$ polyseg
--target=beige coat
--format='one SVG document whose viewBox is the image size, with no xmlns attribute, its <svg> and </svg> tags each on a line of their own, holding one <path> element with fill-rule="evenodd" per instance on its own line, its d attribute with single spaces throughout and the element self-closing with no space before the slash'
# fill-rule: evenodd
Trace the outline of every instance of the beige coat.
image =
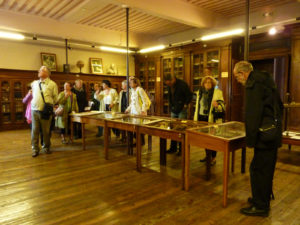
<svg viewBox="0 0 300 225">
<path fill-rule="evenodd" d="M 111 104 L 114 104 L 113 108 L 110 110 L 113 112 L 118 112 L 118 108 L 119 108 L 118 104 L 118 100 L 119 98 L 118 94 L 116 90 L 112 88 L 110 88 L 109 94 L 111 97 Z M 94 97 L 94 98 L 99 101 L 100 101 L 100 106 L 99 111 L 105 111 L 105 106 L 104 101 L 105 93 L 106 92 L 102 91 L 97 95 L 95 92 Z"/>
</svg>

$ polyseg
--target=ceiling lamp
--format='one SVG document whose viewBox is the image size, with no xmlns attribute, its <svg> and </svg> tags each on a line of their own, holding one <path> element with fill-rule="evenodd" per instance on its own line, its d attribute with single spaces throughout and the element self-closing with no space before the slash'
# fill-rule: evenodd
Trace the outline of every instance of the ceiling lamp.
<svg viewBox="0 0 300 225">
<path fill-rule="evenodd" d="M 99 48 L 104 51 L 107 51 L 121 53 L 127 53 L 127 50 L 122 48 L 117 48 L 104 46 L 100 46 Z M 133 51 L 129 50 L 128 51 L 129 53 L 133 53 Z"/>
<path fill-rule="evenodd" d="M 273 28 L 270 28 L 268 32 L 270 36 L 271 35 L 275 35 L 277 33 L 277 29 L 275 27 L 271 27 Z"/>
<path fill-rule="evenodd" d="M 210 40 L 214 39 L 221 38 L 229 36 L 236 35 L 243 33 L 245 31 L 242 29 L 237 29 L 233 30 L 225 32 L 218 33 L 210 35 L 202 36 L 201 39 L 203 41 Z"/>
<path fill-rule="evenodd" d="M 138 52 L 142 53 L 146 53 L 160 50 L 164 49 L 166 47 L 164 45 L 160 45 L 158 46 L 151 47 L 149 48 L 142 49 Z"/>
<path fill-rule="evenodd" d="M 0 38 L 12 39 L 17 40 L 24 40 L 25 38 L 25 36 L 17 33 L 13 33 L 9 32 L 0 31 Z"/>
</svg>

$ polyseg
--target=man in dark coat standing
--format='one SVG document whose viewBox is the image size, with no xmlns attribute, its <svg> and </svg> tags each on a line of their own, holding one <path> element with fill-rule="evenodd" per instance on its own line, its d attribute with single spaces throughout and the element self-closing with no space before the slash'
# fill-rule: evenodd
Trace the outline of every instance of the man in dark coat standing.
<svg viewBox="0 0 300 225">
<path fill-rule="evenodd" d="M 165 83 L 168 87 L 168 91 L 169 103 L 171 114 L 171 118 L 187 119 L 187 113 L 188 105 L 191 101 L 194 94 L 190 91 L 189 87 L 186 82 L 177 78 L 173 75 L 167 74 L 169 75 L 164 76 L 164 81 Z M 170 148 L 167 152 L 168 153 L 173 153 L 177 151 L 177 142 L 172 140 Z M 178 155 L 181 155 L 181 142 L 179 145 L 179 150 Z"/>
<path fill-rule="evenodd" d="M 76 94 L 78 107 L 79 111 L 80 112 L 84 112 L 85 107 L 88 105 L 87 99 L 86 97 L 86 93 L 83 87 L 83 83 L 82 80 L 78 80 L 80 79 L 76 80 L 75 79 L 75 84 L 73 88 L 72 87 L 72 92 Z M 82 137 L 81 123 L 74 123 L 74 139 L 77 139 Z"/>
<path fill-rule="evenodd" d="M 275 166 L 277 158 L 277 149 L 281 146 L 282 130 L 282 117 L 283 105 L 271 75 L 265 72 L 255 71 L 254 72 L 251 63 L 244 61 L 240 61 L 235 65 L 234 74 L 238 82 L 243 84 L 246 90 L 245 105 L 245 116 L 246 142 L 247 146 L 254 149 L 254 156 L 250 166 L 250 178 L 252 194 L 252 198 L 247 199 L 251 206 L 246 208 L 241 208 L 241 213 L 250 216 L 268 216 L 270 207 L 270 200 L 273 195 L 272 189 Z"/>
</svg>

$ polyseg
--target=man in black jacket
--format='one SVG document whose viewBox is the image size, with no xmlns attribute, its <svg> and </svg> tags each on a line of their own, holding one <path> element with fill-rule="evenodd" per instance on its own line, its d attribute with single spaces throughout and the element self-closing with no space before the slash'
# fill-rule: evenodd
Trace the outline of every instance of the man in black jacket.
<svg viewBox="0 0 300 225">
<path fill-rule="evenodd" d="M 281 146 L 282 130 L 282 116 L 283 106 L 274 82 L 270 74 L 266 73 L 266 72 L 254 71 L 252 65 L 246 61 L 240 61 L 235 65 L 234 74 L 238 82 L 243 84 L 246 90 L 245 105 L 245 117 L 246 139 L 246 143 L 248 147 L 254 148 L 254 156 L 250 166 L 250 178 L 252 193 L 252 198 L 247 199 L 251 206 L 246 208 L 241 208 L 241 213 L 252 216 L 268 216 L 270 207 L 270 199 L 273 195 L 272 190 L 273 177 L 277 158 L 277 149 Z"/>
<path fill-rule="evenodd" d="M 171 118 L 187 119 L 187 111 L 188 105 L 191 101 L 193 96 L 193 94 L 190 90 L 186 82 L 182 80 L 178 79 L 173 75 L 169 75 L 164 76 L 164 81 L 168 88 L 169 103 L 171 114 Z M 167 152 L 168 153 L 173 153 L 177 151 L 177 142 L 172 140 L 170 148 Z M 181 152 L 181 143 L 179 146 L 179 150 L 178 154 L 182 153 Z"/>
<path fill-rule="evenodd" d="M 83 83 L 82 80 L 78 80 L 80 79 L 76 80 L 75 79 L 75 84 L 73 88 L 72 87 L 72 92 L 76 94 L 77 100 L 77 101 L 79 112 L 84 112 L 84 109 L 88 104 L 86 96 L 86 93 L 83 87 Z M 74 139 L 77 139 L 82 137 L 81 124 L 82 123 L 74 123 Z"/>
</svg>

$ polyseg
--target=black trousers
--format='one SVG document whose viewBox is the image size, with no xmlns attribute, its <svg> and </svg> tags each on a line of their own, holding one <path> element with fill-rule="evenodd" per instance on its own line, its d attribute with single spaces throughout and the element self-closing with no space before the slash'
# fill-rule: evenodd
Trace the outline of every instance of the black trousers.
<svg viewBox="0 0 300 225">
<path fill-rule="evenodd" d="M 205 149 L 206 153 L 206 158 L 208 154 L 211 153 L 211 157 L 213 158 L 216 158 L 217 154 L 217 152 L 213 150 Z M 203 121 L 208 122 L 208 116 L 202 115 L 199 114 L 198 117 L 198 121 Z"/>
<path fill-rule="evenodd" d="M 254 156 L 250 165 L 250 178 L 251 186 L 253 201 L 253 205 L 261 209 L 268 209 L 270 206 L 270 200 L 272 192 L 273 179 L 275 168 L 277 157 L 277 148 L 265 149 L 254 148 Z"/>
</svg>

